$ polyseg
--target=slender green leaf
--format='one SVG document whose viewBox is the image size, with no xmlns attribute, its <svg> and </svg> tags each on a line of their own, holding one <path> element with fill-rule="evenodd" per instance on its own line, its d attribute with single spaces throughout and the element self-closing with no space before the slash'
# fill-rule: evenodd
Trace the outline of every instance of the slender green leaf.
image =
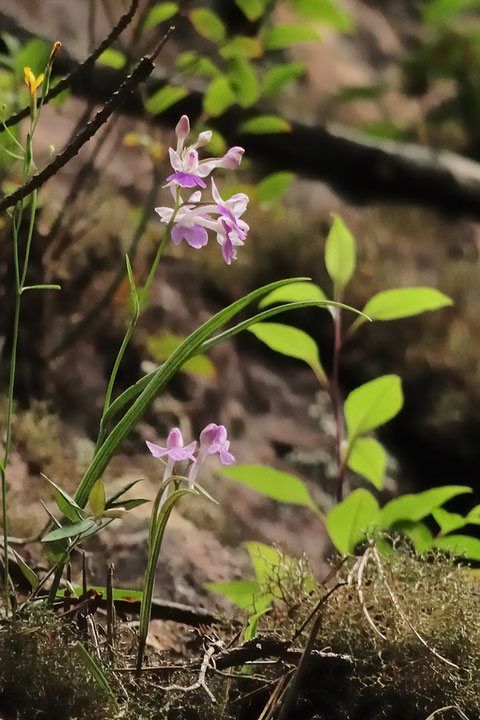
<svg viewBox="0 0 480 720">
<path fill-rule="evenodd" d="M 348 32 L 352 30 L 354 25 L 353 18 L 342 9 L 338 5 L 334 0 L 289 0 L 294 10 L 308 20 L 312 20 L 327 24 L 332 27 L 341 32 Z"/>
<path fill-rule="evenodd" d="M 149 113 L 154 114 L 159 114 L 183 99 L 188 95 L 188 91 L 182 87 L 177 87 L 166 85 L 151 96 L 146 102 L 146 108 Z"/>
<path fill-rule="evenodd" d="M 213 117 L 217 117 L 221 115 L 232 105 L 235 100 L 235 95 L 228 79 L 225 75 L 220 75 L 212 80 L 208 86 L 203 99 L 204 110 Z"/>
<path fill-rule="evenodd" d="M 20 555 L 13 549 L 12 549 L 16 562 L 22 573 L 29 583 L 34 591 L 38 588 L 39 584 L 39 579 L 37 575 L 32 568 L 30 568 Z"/>
<path fill-rule="evenodd" d="M 273 291 L 264 297 L 259 304 L 260 308 L 266 307 L 274 303 L 297 302 L 312 300 L 322 302 L 328 302 L 328 298 L 319 286 L 310 282 L 299 282 L 278 289 Z"/>
<path fill-rule="evenodd" d="M 247 18 L 251 21 L 256 21 L 261 17 L 263 13 L 265 8 L 266 0 L 235 0 L 235 4 L 239 7 Z"/>
<path fill-rule="evenodd" d="M 438 508 L 431 513 L 439 526 L 442 535 L 446 535 L 463 527 L 468 524 L 468 519 L 457 513 L 449 512 L 442 508 Z"/>
<path fill-rule="evenodd" d="M 245 465 L 223 468 L 221 474 L 248 486 L 260 493 L 281 502 L 308 507 L 318 514 L 320 513 L 303 482 L 294 476 L 265 466 L 255 465 Z"/>
<path fill-rule="evenodd" d="M 42 540 L 42 542 L 47 542 L 56 541 L 80 535 L 96 527 L 97 527 L 95 522 L 91 517 L 83 520 L 54 530 L 47 534 Z"/>
<path fill-rule="evenodd" d="M 443 487 L 433 488 L 420 493 L 412 494 L 406 494 L 387 503 L 381 510 L 379 516 L 379 524 L 381 528 L 388 529 L 397 522 L 407 520 L 415 522 L 421 520 L 431 514 L 433 511 L 442 506 L 452 498 L 459 495 L 472 492 L 471 488 L 464 486 L 445 486 Z"/>
<path fill-rule="evenodd" d="M 268 50 L 273 50 L 282 49 L 297 44 L 306 42 L 319 41 L 318 33 L 310 27 L 303 25 L 289 25 L 277 25 L 268 30 L 263 37 L 264 46 Z"/>
<path fill-rule="evenodd" d="M 309 280 L 309 278 L 292 278 L 263 286 L 238 300 L 220 311 L 197 329 L 179 346 L 168 360 L 150 376 L 147 385 L 142 385 L 140 393 L 133 385 L 127 397 L 133 398 L 138 394 L 135 401 L 110 433 L 104 442 L 97 450 L 76 492 L 75 501 L 81 506 L 85 505 L 90 491 L 97 479 L 101 476 L 108 465 L 117 447 L 136 424 L 164 386 L 187 360 L 199 351 L 203 343 L 211 337 L 213 333 L 230 320 L 239 312 L 253 302 L 259 301 L 262 297 L 278 287 L 300 281 Z M 114 408 L 114 402 L 109 409 L 113 414 L 117 411 L 118 405 Z M 126 401 L 124 392 L 122 402 Z M 140 380 L 136 385 L 142 384 Z"/>
<path fill-rule="evenodd" d="M 397 415 L 403 404 L 403 396 L 400 377 L 393 375 L 385 375 L 364 384 L 351 392 L 346 399 L 344 408 L 349 440 L 350 444 L 359 436 L 384 424 Z"/>
<path fill-rule="evenodd" d="M 351 232 L 346 226 L 340 216 L 335 215 L 333 223 L 326 241 L 325 254 L 325 262 L 328 273 L 336 288 L 343 289 L 349 282 L 354 272 L 356 263 L 356 249 L 355 240 Z"/>
<path fill-rule="evenodd" d="M 136 603 L 141 601 L 143 596 L 142 591 L 136 591 L 138 590 L 113 588 L 112 593 L 113 600 L 118 602 L 119 601 Z M 107 597 L 107 591 L 105 586 L 100 586 L 88 585 L 88 589 L 92 589 L 101 594 L 104 599 Z M 83 593 L 83 588 L 78 585 L 73 588 L 76 595 L 80 597 Z M 57 597 L 61 598 L 65 596 L 65 589 L 60 589 L 57 593 Z"/>
<path fill-rule="evenodd" d="M 231 86 L 235 94 L 237 101 L 240 106 L 245 108 L 251 106 L 257 102 L 259 95 L 259 89 L 257 75 L 253 66 L 248 60 L 239 56 L 231 58 L 229 65 L 228 77 Z"/>
<path fill-rule="evenodd" d="M 386 456 L 385 451 L 378 441 L 372 438 L 366 437 L 360 437 L 353 442 L 353 446 L 350 450 L 348 458 L 348 467 L 355 472 L 361 475 L 371 482 L 378 489 L 382 489 L 386 462 Z"/>
<path fill-rule="evenodd" d="M 354 491 L 344 500 L 338 504 L 327 514 L 327 529 L 334 545 L 343 554 L 353 553 L 357 544 L 364 539 L 366 534 L 376 523 L 378 515 L 378 503 L 371 493 L 361 488 Z"/>
<path fill-rule="evenodd" d="M 105 506 L 107 509 L 116 503 L 115 502 L 131 489 L 137 484 L 143 480 L 139 479 L 128 483 L 116 492 L 106 501 Z"/>
<path fill-rule="evenodd" d="M 268 605 L 267 607 L 259 611 L 254 613 L 249 617 L 247 626 L 244 633 L 244 642 L 247 642 L 255 638 L 257 634 L 258 624 L 260 618 L 267 613 L 270 608 Z M 249 666 L 243 666 L 245 667 L 250 671 Z"/>
<path fill-rule="evenodd" d="M 77 522 L 80 519 L 84 519 L 86 515 L 85 511 L 60 487 L 43 474 L 42 476 L 54 489 L 57 506 L 63 515 L 73 522 Z"/>
<path fill-rule="evenodd" d="M 72 645 L 76 650 L 78 655 L 86 668 L 90 673 L 99 687 L 109 699 L 116 714 L 119 712 L 119 707 L 112 689 L 105 675 L 101 669 L 97 664 L 91 655 L 80 641 L 75 641 Z"/>
<path fill-rule="evenodd" d="M 163 22 L 169 19 L 178 12 L 178 2 L 163 2 L 155 5 L 148 11 L 144 21 L 143 28 L 146 30 L 150 29 Z"/>
<path fill-rule="evenodd" d="M 101 478 L 96 481 L 89 494 L 89 499 L 88 499 L 90 508 L 95 518 L 101 516 L 105 509 L 105 499 L 106 501 L 104 484 Z"/>
<path fill-rule="evenodd" d="M 224 23 L 216 13 L 206 8 L 199 8 L 192 10 L 189 14 L 190 20 L 199 34 L 215 43 L 222 43 L 225 39 L 226 32 Z"/>
<path fill-rule="evenodd" d="M 125 55 L 121 52 L 112 48 L 108 48 L 99 56 L 98 61 L 100 63 L 106 65 L 115 69 L 121 69 L 125 66 L 126 60 Z"/>
<path fill-rule="evenodd" d="M 308 334 L 297 328 L 283 324 L 262 322 L 247 329 L 271 349 L 282 354 L 304 361 L 325 381 L 326 377 L 320 361 L 317 344 Z"/>
<path fill-rule="evenodd" d="M 246 121 L 240 126 L 240 131 L 245 133 L 260 134 L 265 134 L 289 132 L 291 131 L 291 126 L 289 122 L 279 117 L 271 115 L 260 115 Z"/>
<path fill-rule="evenodd" d="M 263 79 L 262 92 L 263 96 L 268 96 L 273 95 L 283 88 L 296 80 L 305 73 L 305 67 L 304 63 L 298 62 L 293 62 L 291 63 L 283 64 L 272 68 L 266 72 Z"/>
<path fill-rule="evenodd" d="M 407 317 L 451 305 L 453 300 L 434 288 L 422 287 L 413 288 L 401 288 L 384 291 L 373 296 L 364 307 L 363 312 L 373 320 L 380 320 L 384 321 Z"/>
<path fill-rule="evenodd" d="M 456 535 L 449 535 L 445 537 L 437 538 L 433 541 L 433 546 L 437 548 L 445 551 L 457 557 L 464 557 L 476 561 L 480 561 L 480 540 L 470 536 L 460 534 Z"/>
<path fill-rule="evenodd" d="M 257 199 L 259 203 L 272 204 L 278 203 L 281 198 L 290 186 L 294 176 L 293 173 L 287 172 L 276 172 L 265 177 L 257 184 Z"/>
</svg>

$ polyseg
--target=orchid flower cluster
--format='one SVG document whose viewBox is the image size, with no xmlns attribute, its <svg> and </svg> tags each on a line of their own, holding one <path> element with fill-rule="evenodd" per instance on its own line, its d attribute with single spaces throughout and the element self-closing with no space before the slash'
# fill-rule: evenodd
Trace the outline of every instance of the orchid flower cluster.
<svg viewBox="0 0 480 720">
<path fill-rule="evenodd" d="M 218 453 L 222 464 L 228 466 L 236 460 L 229 450 L 230 443 L 227 439 L 227 432 L 225 426 L 209 423 L 200 434 L 198 451 L 196 454 L 197 444 L 196 440 L 184 446 L 183 436 L 179 428 L 173 428 L 168 435 L 165 448 L 147 441 L 147 446 L 152 454 L 156 458 L 166 457 L 166 464 L 162 481 L 163 486 L 168 479 L 174 475 L 174 467 L 176 462 L 187 460 L 191 461 L 188 471 L 187 480 L 188 487 L 193 489 L 200 469 L 209 456 Z M 161 505 L 168 496 L 169 485 L 165 490 L 162 496 Z"/>
<path fill-rule="evenodd" d="M 199 249 L 208 244 L 208 230 L 213 231 L 222 249 L 223 258 L 228 265 L 237 258 L 237 247 L 244 244 L 249 227 L 241 218 L 247 207 L 249 197 L 243 193 L 238 193 L 223 201 L 212 177 L 211 181 L 212 201 L 202 201 L 202 190 L 206 189 L 205 179 L 217 168 L 234 169 L 239 166 L 245 149 L 237 146 L 230 148 L 222 158 L 199 160 L 198 149 L 204 147 L 211 141 L 212 131 L 201 132 L 193 145 L 186 146 L 185 142 L 190 132 L 189 118 L 183 114 L 176 127 L 177 145 L 176 150 L 169 148 L 170 161 L 174 172 L 167 177 L 167 184 L 170 188 L 175 202 L 175 207 L 159 207 L 155 209 L 163 223 L 171 225 L 171 238 L 174 245 L 179 245 L 184 238 L 192 248 Z M 182 189 L 200 187 L 185 200 L 182 196 Z"/>
</svg>

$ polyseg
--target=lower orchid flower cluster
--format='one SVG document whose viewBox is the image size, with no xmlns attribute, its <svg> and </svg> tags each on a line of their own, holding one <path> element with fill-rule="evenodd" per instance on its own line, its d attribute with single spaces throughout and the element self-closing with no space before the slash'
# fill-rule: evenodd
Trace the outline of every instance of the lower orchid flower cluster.
<svg viewBox="0 0 480 720">
<path fill-rule="evenodd" d="M 146 441 L 147 446 L 154 457 L 159 458 L 166 457 L 166 464 L 162 481 L 163 486 L 170 477 L 174 476 L 174 467 L 176 462 L 191 460 L 186 479 L 189 488 L 193 489 L 200 469 L 210 455 L 218 453 L 222 464 L 228 466 L 236 460 L 229 450 L 230 443 L 227 439 L 227 432 L 225 426 L 210 423 L 200 433 L 198 453 L 196 453 L 197 444 L 196 440 L 184 446 L 183 436 L 179 428 L 174 428 L 169 432 L 165 447 Z M 162 505 L 168 496 L 168 485 L 162 497 Z"/>
<path fill-rule="evenodd" d="M 188 117 L 184 114 L 176 126 L 177 150 L 169 149 L 170 161 L 175 172 L 168 176 L 167 183 L 171 190 L 175 203 L 175 207 L 159 207 L 155 209 L 163 223 L 171 225 L 171 239 L 176 246 L 184 239 L 192 247 L 196 249 L 204 247 L 208 242 L 208 230 L 213 231 L 221 247 L 224 260 L 229 266 L 237 257 L 236 248 L 244 244 L 249 227 L 241 218 L 247 207 L 249 199 L 245 193 L 237 193 L 226 200 L 222 199 L 212 177 L 211 184 L 213 201 L 202 201 L 202 190 L 207 188 L 204 179 L 216 168 L 233 169 L 238 168 L 245 150 L 237 146 L 230 148 L 222 158 L 199 160 L 198 149 L 208 144 L 212 136 L 210 130 L 200 133 L 195 144 L 185 147 L 185 141 L 190 131 L 190 123 Z M 201 188 L 184 200 L 181 194 L 183 188 L 193 188 L 197 186 Z"/>
</svg>

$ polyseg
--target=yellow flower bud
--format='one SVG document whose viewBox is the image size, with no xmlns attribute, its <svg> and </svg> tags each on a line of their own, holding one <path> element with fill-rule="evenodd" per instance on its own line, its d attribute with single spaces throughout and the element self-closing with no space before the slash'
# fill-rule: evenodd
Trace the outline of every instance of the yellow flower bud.
<svg viewBox="0 0 480 720">
<path fill-rule="evenodd" d="M 40 74 L 36 79 L 30 67 L 24 67 L 25 83 L 29 89 L 30 97 L 32 100 L 38 88 L 41 84 L 44 78 L 44 73 Z"/>
</svg>

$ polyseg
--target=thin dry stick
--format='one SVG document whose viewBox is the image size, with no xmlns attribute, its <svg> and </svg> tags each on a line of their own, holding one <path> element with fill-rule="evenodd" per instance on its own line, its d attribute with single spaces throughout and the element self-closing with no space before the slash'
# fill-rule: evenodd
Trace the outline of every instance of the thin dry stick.
<svg viewBox="0 0 480 720">
<path fill-rule="evenodd" d="M 138 84 L 145 81 L 154 70 L 153 61 L 164 46 L 174 28 L 172 26 L 151 54 L 141 59 L 133 71 L 120 86 L 104 106 L 66 148 L 54 158 L 55 159 L 40 172 L 33 176 L 30 181 L 0 201 L 0 212 L 12 206 L 35 190 L 39 188 L 73 158 L 86 143 L 95 135 L 98 130 L 108 119 L 121 103 L 125 96 L 129 94 Z"/>
<path fill-rule="evenodd" d="M 452 710 L 457 713 L 458 716 L 463 720 L 470 720 L 466 715 L 458 706 L 454 705 L 449 705 L 451 706 L 446 706 L 438 709 L 431 713 L 426 720 L 431 720 L 439 714 L 445 711 Z"/>
<path fill-rule="evenodd" d="M 362 583 L 364 571 L 371 553 L 371 548 L 368 548 L 356 564 L 358 564 L 357 575 L 357 592 L 359 601 L 368 623 L 372 629 L 382 640 L 386 641 L 387 637 L 378 629 L 371 616 L 365 604 Z"/>
<path fill-rule="evenodd" d="M 133 18 L 138 8 L 139 0 L 133 0 L 129 9 L 121 18 L 109 34 L 84 62 L 78 65 L 73 71 L 57 84 L 49 90 L 44 100 L 43 105 L 47 104 L 51 100 L 58 96 L 62 91 L 66 89 L 79 77 L 87 70 L 92 67 L 101 54 L 112 44 L 129 24 Z M 30 111 L 30 107 L 26 106 L 20 111 L 12 115 L 4 121 L 6 126 L 12 126 L 29 116 Z M 0 128 L 0 134 L 4 129 L 3 124 Z"/>
<path fill-rule="evenodd" d="M 428 645 L 428 644 L 415 628 L 412 624 L 410 620 L 401 609 L 397 600 L 387 581 L 377 548 L 372 545 L 373 556 L 377 565 L 380 575 L 395 608 L 404 621 L 408 626 L 419 641 L 426 649 L 438 659 L 450 666 L 459 670 L 459 666 L 442 656 L 433 648 Z"/>
<path fill-rule="evenodd" d="M 223 645 L 222 641 L 217 640 L 208 646 L 205 651 L 196 682 L 186 687 L 179 685 L 171 685 L 160 688 L 166 692 L 171 691 L 175 691 L 190 692 L 202 688 L 207 694 L 213 703 L 217 703 L 215 697 L 206 684 L 206 674 L 209 667 L 215 668 L 215 660 L 214 655 Z"/>
<path fill-rule="evenodd" d="M 113 587 L 114 565 L 112 562 L 108 568 L 106 586 L 107 614 L 107 656 L 109 661 L 113 663 L 114 655 L 115 631 L 115 609 L 113 595 Z"/>
</svg>

